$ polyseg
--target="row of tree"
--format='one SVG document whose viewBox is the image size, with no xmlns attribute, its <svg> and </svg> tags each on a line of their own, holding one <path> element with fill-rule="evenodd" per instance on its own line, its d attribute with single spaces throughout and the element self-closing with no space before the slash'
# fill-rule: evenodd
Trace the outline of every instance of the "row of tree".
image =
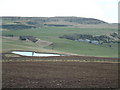
<svg viewBox="0 0 120 90">
<path fill-rule="evenodd" d="M 108 37 L 110 36 L 103 35 L 95 36 L 87 34 L 75 34 L 73 35 L 64 35 L 59 37 L 59 38 L 63 38 L 71 40 L 79 40 L 80 39 L 85 40 L 86 39 L 92 41 L 96 41 L 104 43 L 108 43 L 114 41 L 113 38 Z"/>
</svg>

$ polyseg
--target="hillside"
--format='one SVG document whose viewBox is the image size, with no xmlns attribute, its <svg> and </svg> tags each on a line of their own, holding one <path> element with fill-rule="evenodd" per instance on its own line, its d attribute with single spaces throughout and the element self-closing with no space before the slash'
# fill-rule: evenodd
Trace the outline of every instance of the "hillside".
<svg viewBox="0 0 120 90">
<path fill-rule="evenodd" d="M 96 19 L 91 18 L 71 17 L 3 17 L 2 20 L 2 35 L 4 38 L 2 36 L 3 41 L 2 40 L 3 45 L 2 49 L 3 52 L 7 52 L 13 50 L 21 50 L 32 51 L 43 52 L 47 52 L 51 53 L 52 52 L 64 54 L 79 55 L 91 56 L 110 57 L 117 57 L 118 55 L 118 38 L 119 40 L 118 33 L 117 24 L 110 24 L 106 22 Z M 15 38 L 18 37 L 17 41 L 12 39 Z M 36 43 L 36 39 L 41 41 Z M 98 44 L 93 44 L 96 42 L 98 42 Z M 89 38 L 89 42 L 85 42 L 88 41 Z M 30 41 L 31 39 L 32 41 L 32 42 Z M 62 37 L 64 38 L 59 38 Z M 35 39 L 35 43 L 34 41 Z"/>
<path fill-rule="evenodd" d="M 89 27 L 89 25 L 91 25 L 92 24 L 94 28 L 94 25 L 103 25 L 103 24 L 108 26 L 110 24 L 104 21 L 92 18 L 75 17 L 2 17 L 2 24 L 3 24 L 2 28 L 5 29 L 11 29 L 9 30 L 13 29 L 18 30 L 16 29 L 21 29 L 33 28 L 38 27 L 36 28 L 41 27 L 47 27 L 45 26 L 54 27 L 87 27 L 85 26 Z M 21 27 L 22 25 L 22 28 Z"/>
<path fill-rule="evenodd" d="M 118 31 L 117 24 L 110 24 L 106 22 L 96 19 L 91 18 L 71 17 L 2 17 L 2 25 L 0 25 L 0 34 L 1 32 L 0 39 L 0 46 L 2 47 L 0 50 L 0 55 L 2 58 L 1 63 L 2 61 L 2 85 L 3 89 L 6 88 L 64 88 L 100 88 L 104 88 L 112 90 L 112 88 L 118 88 L 118 71 L 118 64 L 120 64 L 118 52 L 118 45 L 120 42 L 120 37 Z"/>
<path fill-rule="evenodd" d="M 72 22 L 82 24 L 107 24 L 107 22 L 97 19 L 91 18 L 75 17 L 2 17 L 3 20 L 11 20 L 15 21 L 19 20 L 17 21 L 21 20 L 24 21 L 22 20 L 29 21 L 36 21 L 44 23 L 45 22 L 58 21 Z"/>
</svg>

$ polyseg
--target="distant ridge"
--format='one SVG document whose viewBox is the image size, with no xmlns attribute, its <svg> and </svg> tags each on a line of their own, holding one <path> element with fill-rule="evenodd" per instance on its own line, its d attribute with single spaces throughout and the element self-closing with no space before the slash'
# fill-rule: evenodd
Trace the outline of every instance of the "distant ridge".
<svg viewBox="0 0 120 90">
<path fill-rule="evenodd" d="M 53 22 L 62 22 L 60 23 L 65 22 L 75 23 L 82 24 L 110 24 L 106 22 L 98 19 L 91 18 L 77 17 L 72 16 L 70 17 L 66 16 L 62 17 L 63 16 L 49 17 L 14 17 L 10 16 L 12 17 L 9 16 L 7 17 L 2 17 L 4 21 L 4 19 L 13 20 L 25 20 L 33 22 L 38 22 L 42 24 L 42 23 L 46 23 L 50 22 L 48 23 Z"/>
</svg>

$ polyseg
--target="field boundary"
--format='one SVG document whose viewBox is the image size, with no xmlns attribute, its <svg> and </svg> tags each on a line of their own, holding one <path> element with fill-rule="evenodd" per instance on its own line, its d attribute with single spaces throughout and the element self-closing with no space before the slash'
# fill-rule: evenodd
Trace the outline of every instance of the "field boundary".
<svg viewBox="0 0 120 90">
<path fill-rule="evenodd" d="M 24 56 L 14 57 L 10 56 L 8 57 L 5 55 L 10 53 L 5 53 L 3 54 L 2 52 L 2 57 L 3 61 L 2 59 L 3 63 L 5 61 L 59 61 L 74 62 L 106 62 L 119 63 L 120 62 L 119 58 L 105 57 L 99 57 L 85 56 L 76 56 L 74 55 L 75 56 L 70 55 L 72 56 L 54 56 L 44 57 L 30 56 Z"/>
<path fill-rule="evenodd" d="M 90 61 L 82 60 L 84 61 L 76 60 L 4 60 L 1 62 L 5 63 L 3 62 L 82 62 L 80 63 L 85 62 L 83 63 L 87 62 L 85 63 L 91 63 L 89 62 L 94 63 L 120 63 L 120 62 L 116 62 L 106 61 L 98 61 L 100 60 L 96 61 Z"/>
</svg>

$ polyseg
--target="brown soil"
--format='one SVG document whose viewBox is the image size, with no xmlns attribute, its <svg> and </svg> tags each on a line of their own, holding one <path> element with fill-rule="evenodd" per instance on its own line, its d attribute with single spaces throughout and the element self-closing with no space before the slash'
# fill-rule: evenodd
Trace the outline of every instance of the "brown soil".
<svg viewBox="0 0 120 90">
<path fill-rule="evenodd" d="M 27 61 L 29 62 L 22 62 L 19 61 L 15 62 L 3 62 L 2 65 L 3 74 L 2 72 L 3 77 L 3 81 L 2 84 L 3 88 L 117 88 L 118 86 L 118 64 L 116 63 L 104 63 L 86 62 L 61 62 L 48 62 L 50 61 L 42 62 L 33 62 Z"/>
</svg>

